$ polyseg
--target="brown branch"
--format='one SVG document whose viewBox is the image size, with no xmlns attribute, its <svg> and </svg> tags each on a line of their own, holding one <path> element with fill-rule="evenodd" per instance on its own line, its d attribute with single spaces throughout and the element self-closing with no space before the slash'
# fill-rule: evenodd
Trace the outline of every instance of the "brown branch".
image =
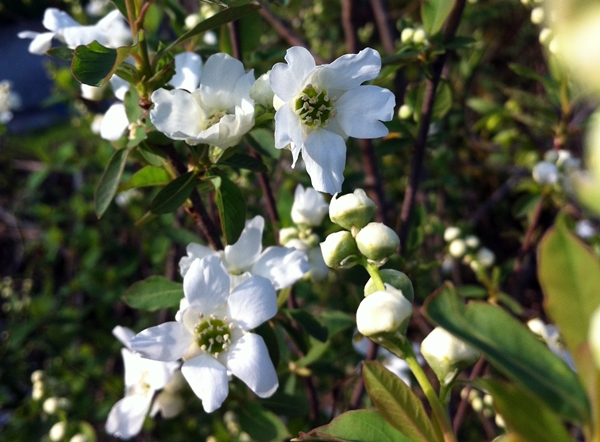
<svg viewBox="0 0 600 442">
<path fill-rule="evenodd" d="M 363 396 L 365 392 L 364 380 L 361 375 L 357 381 L 349 405 L 349 410 L 358 409 L 362 401 Z M 369 346 L 365 357 L 365 361 L 371 361 L 375 360 L 379 346 L 373 341 L 369 341 Z"/>
<path fill-rule="evenodd" d="M 458 408 L 453 421 L 453 428 L 455 433 L 457 434 L 460 427 L 463 419 L 466 412 L 467 407 L 469 403 L 468 396 L 472 388 L 469 384 L 465 388 L 466 393 L 459 404 Z M 469 381 L 472 381 L 479 376 L 482 372 L 486 362 L 484 357 L 481 357 L 475 365 L 469 377 Z"/>
<path fill-rule="evenodd" d="M 406 191 L 401 211 L 400 222 L 401 222 L 399 234 L 400 242 L 400 251 L 402 255 L 406 253 L 406 244 L 410 228 L 410 224 L 417 194 L 423 172 L 423 166 L 427 137 L 432 116 L 435 95 L 448 54 L 447 50 L 435 59 L 432 66 L 433 76 L 427 80 L 421 113 L 421 117 L 417 135 L 415 142 L 415 150 L 411 165 L 409 181 Z M 450 15 L 444 31 L 444 36 L 446 40 L 454 36 L 462 15 L 466 0 L 459 0 Z"/>
<path fill-rule="evenodd" d="M 340 0 L 341 6 L 341 16 L 342 26 L 344 33 L 345 41 L 345 45 L 349 53 L 356 53 L 356 49 L 358 48 L 358 38 L 357 33 L 352 21 L 352 10 L 353 0 Z"/>
<path fill-rule="evenodd" d="M 387 55 L 393 55 L 395 52 L 395 41 L 397 37 L 397 32 L 395 32 L 395 28 L 391 25 L 389 10 L 386 0 L 372 0 L 370 1 L 382 44 Z"/>
</svg>

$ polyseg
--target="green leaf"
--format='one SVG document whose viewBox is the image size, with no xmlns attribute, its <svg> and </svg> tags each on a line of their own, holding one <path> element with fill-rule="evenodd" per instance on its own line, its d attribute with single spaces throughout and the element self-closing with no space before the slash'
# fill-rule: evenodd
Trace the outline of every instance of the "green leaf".
<svg viewBox="0 0 600 442">
<path fill-rule="evenodd" d="M 250 170 L 256 172 L 268 172 L 268 169 L 266 165 L 257 159 L 249 155 L 237 153 L 222 161 L 219 161 L 218 164 L 232 167 L 238 169 L 243 169 Z"/>
<path fill-rule="evenodd" d="M 281 440 L 290 437 L 289 433 L 286 426 L 277 415 L 269 411 L 264 410 L 260 405 L 254 402 L 247 402 L 239 409 L 239 421 L 241 429 L 247 433 L 254 440 L 270 441 L 277 440 Z"/>
<path fill-rule="evenodd" d="M 342 331 L 356 326 L 356 322 L 355 318 L 345 312 L 332 310 L 325 310 L 322 315 L 322 319 L 326 326 L 330 337 Z"/>
<path fill-rule="evenodd" d="M 52 48 L 45 52 L 48 55 L 56 59 L 64 61 L 71 61 L 73 57 L 73 50 L 67 47 L 62 46 L 58 47 Z"/>
<path fill-rule="evenodd" d="M 151 203 L 150 208 L 151 212 L 158 215 L 174 211 L 184 203 L 191 193 L 197 182 L 197 178 L 193 171 L 190 171 L 180 176 L 168 184 L 159 192 Z"/>
<path fill-rule="evenodd" d="M 424 28 L 427 33 L 431 35 L 435 34 L 440 30 L 454 6 L 455 0 L 422 0 L 421 7 L 421 16 Z"/>
<path fill-rule="evenodd" d="M 143 142 L 147 137 L 145 127 L 138 125 L 136 125 L 134 130 L 134 134 L 133 138 L 128 139 L 126 146 L 126 147 L 131 148 L 136 146 Z"/>
<path fill-rule="evenodd" d="M 407 385 L 378 362 L 368 361 L 363 364 L 363 377 L 368 394 L 378 411 L 388 422 L 405 435 L 413 442 L 438 441 L 432 422 L 428 418 L 421 402 Z"/>
<path fill-rule="evenodd" d="M 146 166 L 135 173 L 130 180 L 120 186 L 118 190 L 123 191 L 135 188 L 162 185 L 169 183 L 169 175 L 162 167 Z"/>
<path fill-rule="evenodd" d="M 424 305 L 424 312 L 430 320 L 484 353 L 488 361 L 508 377 L 534 394 L 552 410 L 563 417 L 579 422 L 586 421 L 589 415 L 589 404 L 575 373 L 560 359 L 555 355 L 524 326 L 501 308 L 484 302 L 474 301 L 465 306 L 452 285 L 447 283 L 444 287 L 427 299 Z"/>
<path fill-rule="evenodd" d="M 320 323 L 316 318 L 306 311 L 298 309 L 299 310 L 284 310 L 287 315 L 299 324 L 304 331 L 318 340 L 322 342 L 326 342 L 328 337 L 328 332 L 327 328 Z"/>
<path fill-rule="evenodd" d="M 278 159 L 281 154 L 281 150 L 276 148 L 275 148 L 273 132 L 264 128 L 259 128 L 253 130 L 247 134 L 244 138 L 252 148 L 260 154 L 271 158 Z"/>
<path fill-rule="evenodd" d="M 316 362 L 322 358 L 330 347 L 329 341 L 324 343 L 317 340 L 313 338 L 309 338 L 311 345 L 308 351 L 305 356 L 297 360 L 296 363 L 299 367 L 306 367 Z"/>
<path fill-rule="evenodd" d="M 484 299 L 488 297 L 488 293 L 486 289 L 480 286 L 470 285 L 465 285 L 457 287 L 457 291 L 460 296 L 464 298 L 471 298 Z"/>
<path fill-rule="evenodd" d="M 124 102 L 127 118 L 130 123 L 134 123 L 141 119 L 143 115 L 143 110 L 139 104 L 139 95 L 136 89 L 131 86 L 127 92 L 126 91 Z"/>
<path fill-rule="evenodd" d="M 245 226 L 246 210 L 246 204 L 240 189 L 230 180 L 226 177 L 222 176 L 214 176 L 209 178 L 216 190 L 216 201 L 219 212 L 223 234 L 227 244 L 234 244 L 239 238 Z"/>
<path fill-rule="evenodd" d="M 71 66 L 71 71 L 73 75 L 79 82 L 93 86 L 101 86 L 111 77 L 117 68 L 130 54 L 135 46 L 128 46 L 115 49 L 104 47 L 96 41 L 94 41 L 87 46 L 81 45 L 76 47 L 74 51 L 74 55 Z"/>
<path fill-rule="evenodd" d="M 125 0 L 112 0 L 110 1 L 114 4 L 124 17 L 127 17 L 127 12 Z"/>
<path fill-rule="evenodd" d="M 451 87 L 448 81 L 441 79 L 437 88 L 431 117 L 433 121 L 442 119 L 451 108 L 453 103 L 453 96 Z M 424 82 L 420 85 L 415 106 L 416 118 L 419 119 L 423 103 L 426 87 L 426 83 Z"/>
<path fill-rule="evenodd" d="M 143 143 L 139 145 L 135 152 L 139 153 L 148 164 L 156 167 L 160 167 L 164 165 L 166 160 L 166 156 L 164 152 L 160 149 L 152 145 L 154 142 L 153 140 L 151 144 L 147 143 Z M 152 141 L 152 137 L 150 135 L 157 131 L 153 131 L 148 134 L 148 139 Z"/>
<path fill-rule="evenodd" d="M 314 429 L 306 434 L 302 434 L 295 440 L 310 441 L 349 441 L 372 442 L 414 442 L 408 437 L 398 431 L 383 418 L 380 414 L 373 410 L 359 410 L 347 412 L 335 418 L 331 423 Z"/>
<path fill-rule="evenodd" d="M 114 196 L 118 187 L 126 162 L 129 149 L 121 149 L 116 151 L 112 156 L 104 171 L 96 188 L 95 195 L 95 209 L 96 215 L 100 218 L 104 213 L 108 207 Z"/>
<path fill-rule="evenodd" d="M 560 442 L 573 442 L 558 416 L 551 411 L 540 401 L 524 389 L 516 385 L 501 381 L 488 379 L 479 379 L 476 383 L 492 395 L 494 402 L 494 406 L 505 421 L 509 429 L 531 442 L 547 441 Z"/>
<path fill-rule="evenodd" d="M 282 392 L 281 389 L 268 398 L 260 400 L 262 406 L 280 415 L 283 415 L 289 417 L 305 417 L 309 412 L 309 404 L 306 395 L 301 392 L 294 394 L 290 394 Z"/>
<path fill-rule="evenodd" d="M 160 309 L 174 307 L 178 307 L 181 299 L 184 297 L 183 286 L 181 283 L 174 282 L 160 276 L 152 276 L 144 280 L 137 282 L 128 288 L 124 295 L 125 302 L 132 307 L 148 311 L 154 311 Z"/>
</svg>

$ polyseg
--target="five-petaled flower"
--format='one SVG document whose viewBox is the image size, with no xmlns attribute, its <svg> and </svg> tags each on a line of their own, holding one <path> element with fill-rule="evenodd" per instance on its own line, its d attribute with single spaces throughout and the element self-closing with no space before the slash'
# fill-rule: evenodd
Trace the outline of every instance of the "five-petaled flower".
<svg viewBox="0 0 600 442">
<path fill-rule="evenodd" d="M 270 82 L 277 99 L 283 102 L 275 115 L 275 146 L 280 149 L 290 145 L 294 166 L 301 152 L 314 189 L 332 194 L 341 191 L 346 154 L 345 140 L 349 137 L 368 139 L 386 136 L 389 131 L 381 121 L 392 120 L 395 101 L 394 96 L 389 90 L 375 86 L 361 84 L 377 77 L 381 68 L 381 59 L 378 52 L 370 48 L 365 49 L 358 53 L 345 55 L 328 64 L 317 66 L 309 51 L 301 47 L 291 47 L 285 57 L 287 64 L 279 63 L 274 66 L 270 75 Z"/>
<path fill-rule="evenodd" d="M 232 374 L 240 379 L 260 397 L 270 397 L 278 387 L 277 375 L 262 337 L 249 331 L 273 317 L 277 312 L 277 297 L 272 284 L 265 278 L 254 275 L 231 291 L 230 278 L 219 257 L 210 256 L 194 261 L 184 277 L 183 286 L 185 297 L 182 301 L 174 322 L 169 322 L 145 330 L 136 335 L 130 342 L 132 348 L 146 358 L 164 361 L 184 360 L 181 372 L 196 395 L 201 399 L 206 412 L 212 412 L 221 406 L 228 393 L 228 374 Z"/>
</svg>

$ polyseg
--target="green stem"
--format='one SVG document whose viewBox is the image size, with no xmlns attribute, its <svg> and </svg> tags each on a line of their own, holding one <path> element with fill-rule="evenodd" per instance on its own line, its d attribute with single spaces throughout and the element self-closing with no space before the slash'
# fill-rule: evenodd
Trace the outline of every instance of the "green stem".
<svg viewBox="0 0 600 442">
<path fill-rule="evenodd" d="M 267 112 L 255 118 L 255 127 L 261 126 L 262 125 L 274 119 L 274 114 L 269 112 Z"/>
<path fill-rule="evenodd" d="M 385 287 L 384 283 L 379 272 L 379 268 L 377 266 L 370 263 L 364 257 L 361 262 L 361 263 L 365 268 L 371 277 L 378 291 L 384 291 Z"/>
</svg>

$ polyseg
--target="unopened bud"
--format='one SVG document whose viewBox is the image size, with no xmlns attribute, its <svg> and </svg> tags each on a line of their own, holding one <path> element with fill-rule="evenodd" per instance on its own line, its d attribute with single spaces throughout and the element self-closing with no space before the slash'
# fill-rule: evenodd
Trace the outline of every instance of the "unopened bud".
<svg viewBox="0 0 600 442">
<path fill-rule="evenodd" d="M 347 231 L 340 231 L 328 235 L 324 242 L 320 244 L 322 254 L 324 261 L 328 267 L 335 268 L 339 267 L 346 268 L 351 267 L 357 263 L 359 253 L 356 242 L 351 233 Z"/>
<path fill-rule="evenodd" d="M 481 247 L 478 251 L 476 255 L 476 262 L 480 263 L 484 268 L 488 268 L 494 265 L 495 259 L 495 254 L 489 249 L 485 247 Z"/>
<path fill-rule="evenodd" d="M 352 230 L 352 226 L 360 229 L 369 223 L 375 213 L 376 207 L 375 203 L 368 197 L 363 189 L 356 189 L 352 194 L 348 194 L 338 197 L 336 193 L 332 199 L 329 206 L 329 215 L 332 222 L 339 225 L 347 230 Z"/>
<path fill-rule="evenodd" d="M 418 45 L 422 44 L 426 41 L 427 35 L 424 29 L 416 29 L 412 37 L 413 44 L 414 43 Z"/>
<path fill-rule="evenodd" d="M 405 120 L 411 118 L 414 112 L 413 107 L 407 104 L 403 104 L 399 109 L 398 112 L 398 116 L 400 119 Z"/>
<path fill-rule="evenodd" d="M 543 7 L 536 7 L 532 9 L 531 14 L 531 22 L 538 25 L 541 24 L 544 20 L 544 11 Z"/>
<path fill-rule="evenodd" d="M 454 226 L 450 226 L 445 229 L 444 234 L 444 239 L 446 242 L 450 242 L 456 239 L 460 236 L 461 232 L 459 228 Z"/>
<path fill-rule="evenodd" d="M 540 44 L 544 45 L 548 44 L 551 40 L 552 36 L 552 32 L 550 28 L 543 28 L 540 32 L 539 36 L 539 40 Z"/>
<path fill-rule="evenodd" d="M 467 248 L 467 247 L 464 240 L 460 239 L 455 239 L 450 243 L 449 248 L 449 254 L 454 258 L 459 259 L 463 257 L 466 252 Z"/>
<path fill-rule="evenodd" d="M 49 439 L 56 442 L 61 440 L 65 437 L 66 431 L 66 423 L 61 421 L 54 424 L 51 428 L 49 432 Z"/>
<path fill-rule="evenodd" d="M 452 383 L 456 377 L 463 369 L 477 361 L 479 357 L 479 352 L 470 346 L 440 327 L 436 327 L 423 341 L 421 345 L 421 353 L 440 381 L 444 385 L 448 385 Z"/>
<path fill-rule="evenodd" d="M 394 269 L 384 269 L 379 271 L 381 278 L 385 284 L 388 284 L 401 292 L 408 301 L 412 302 L 414 298 L 414 291 L 412 283 L 408 276 L 402 272 Z M 369 279 L 364 288 L 364 296 L 366 297 L 378 291 L 375 283 L 372 278 Z"/>
<path fill-rule="evenodd" d="M 293 227 L 286 227 L 288 228 L 284 228 L 280 229 L 279 234 L 279 241 L 282 246 L 286 246 L 286 245 L 290 240 L 294 239 L 298 239 L 298 237 L 299 233 L 297 228 Z"/>
<path fill-rule="evenodd" d="M 322 194 L 311 187 L 304 188 L 302 185 L 298 185 L 295 189 L 294 200 L 291 211 L 291 217 L 294 223 L 301 226 L 320 226 L 329 209 L 329 207 Z"/>
<path fill-rule="evenodd" d="M 533 179 L 540 184 L 545 185 L 550 185 L 555 184 L 558 180 L 558 170 L 557 166 L 553 163 L 545 161 L 541 161 L 534 166 L 532 173 Z"/>
<path fill-rule="evenodd" d="M 202 20 L 199 14 L 190 14 L 185 18 L 185 22 L 184 23 L 185 29 L 191 29 L 195 27 Z"/>
<path fill-rule="evenodd" d="M 269 77 L 270 75 L 270 70 L 257 79 L 252 86 L 250 90 L 250 97 L 255 100 L 255 102 L 267 108 L 273 107 L 274 93 L 270 85 Z"/>
<path fill-rule="evenodd" d="M 368 224 L 363 228 L 359 232 L 356 236 L 356 243 L 361 253 L 370 260 L 380 262 L 390 257 L 396 250 L 400 243 L 398 235 L 389 227 L 382 223 L 373 222 Z"/>
<path fill-rule="evenodd" d="M 77 433 L 79 434 L 76 434 L 70 438 L 69 442 L 89 442 L 89 441 L 88 437 L 81 433 Z"/>
<path fill-rule="evenodd" d="M 401 33 L 401 41 L 403 44 L 407 44 L 411 42 L 412 42 L 413 37 L 415 30 L 412 28 L 408 27 L 408 28 L 403 29 Z"/>
<path fill-rule="evenodd" d="M 468 248 L 475 249 L 480 246 L 480 241 L 478 237 L 474 235 L 468 235 L 464 240 L 465 244 Z"/>
<path fill-rule="evenodd" d="M 32 383 L 39 382 L 43 381 L 45 374 L 43 370 L 35 370 L 31 375 L 31 381 Z"/>
<path fill-rule="evenodd" d="M 106 86 L 99 87 L 83 84 L 80 85 L 81 97 L 90 101 L 98 101 L 102 100 L 104 91 Z"/>
<path fill-rule="evenodd" d="M 404 333 L 408 325 L 409 320 L 412 313 L 412 304 L 401 294 L 403 293 L 391 286 L 386 284 L 386 290 L 382 291 L 378 291 L 363 299 L 358 307 L 356 315 L 357 327 L 358 331 L 363 335 L 369 337 L 374 337 L 381 334 L 386 334 L 399 332 Z"/>
</svg>

